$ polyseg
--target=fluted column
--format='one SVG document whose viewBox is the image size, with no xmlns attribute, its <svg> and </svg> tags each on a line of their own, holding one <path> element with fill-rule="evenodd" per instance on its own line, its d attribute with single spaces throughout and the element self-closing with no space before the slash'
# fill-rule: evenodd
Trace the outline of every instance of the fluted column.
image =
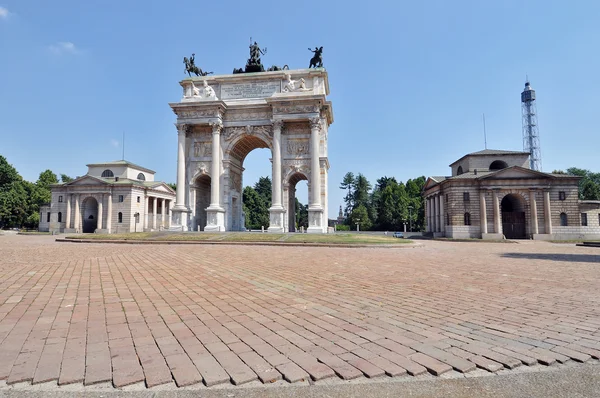
<svg viewBox="0 0 600 398">
<path fill-rule="evenodd" d="M 431 212 L 430 199 L 428 196 L 426 199 L 426 222 L 427 226 L 426 231 L 428 232 L 432 232 L 431 225 Z"/>
<path fill-rule="evenodd" d="M 323 229 L 322 223 L 323 207 L 321 203 L 320 152 L 319 154 L 320 140 L 320 132 L 322 127 L 320 118 L 316 117 L 310 120 L 311 135 L 310 140 L 311 170 L 311 195 L 309 209 L 309 226 L 307 230 L 308 233 L 322 233 L 327 231 Z"/>
<path fill-rule="evenodd" d="M 283 218 L 284 214 L 284 209 L 282 205 L 282 188 L 281 165 L 281 131 L 283 124 L 283 120 L 273 120 L 273 141 L 272 164 L 272 205 L 269 210 L 270 214 L 270 224 L 267 232 L 284 233 L 284 222 Z"/>
<path fill-rule="evenodd" d="M 172 201 L 170 200 L 169 199 L 167 208 L 168 214 L 168 228 L 170 229 L 172 225 L 172 212 L 171 207 Z"/>
<path fill-rule="evenodd" d="M 314 207 L 321 206 L 320 199 L 321 188 L 320 185 L 320 175 L 319 152 L 319 136 L 321 128 L 321 123 L 319 118 L 314 118 L 310 120 L 311 133 L 310 142 L 311 166 L 311 189 L 312 193 L 311 204 Z"/>
<path fill-rule="evenodd" d="M 178 143 L 177 166 L 177 179 L 176 202 L 176 207 L 178 208 L 185 209 L 185 165 L 186 161 L 185 156 L 185 146 L 186 134 L 188 129 L 188 125 L 177 125 L 178 133 Z"/>
<path fill-rule="evenodd" d="M 502 228 L 501 215 L 500 206 L 498 196 L 498 191 L 499 190 L 495 189 L 492 191 L 493 197 L 493 205 L 494 223 L 495 233 L 500 234 L 504 233 L 503 232 Z"/>
<path fill-rule="evenodd" d="M 71 194 L 66 193 L 67 201 L 66 207 L 65 224 L 65 228 L 69 229 L 72 228 L 71 225 Z"/>
<path fill-rule="evenodd" d="M 483 234 L 488 234 L 487 218 L 486 199 L 485 194 L 486 196 L 486 191 L 482 190 L 481 192 L 480 190 L 480 219 L 481 233 Z"/>
<path fill-rule="evenodd" d="M 80 194 L 75 194 L 75 208 L 74 223 L 74 227 L 76 230 L 76 232 L 82 232 L 79 230 L 80 220 L 80 204 L 79 202 L 80 198 Z"/>
<path fill-rule="evenodd" d="M 161 222 L 163 229 L 166 227 L 166 199 L 162 199 Z"/>
<path fill-rule="evenodd" d="M 432 198 L 432 222 L 433 232 L 436 233 L 437 231 L 437 210 L 436 199 L 436 195 L 433 195 Z"/>
<path fill-rule="evenodd" d="M 550 199 L 550 194 L 549 190 L 544 190 L 544 205 L 545 227 L 545 233 L 548 234 L 552 234 L 551 208 Z"/>
<path fill-rule="evenodd" d="M 107 213 L 106 228 L 108 231 L 108 233 L 111 233 L 112 223 L 112 193 L 107 194 Z"/>
<path fill-rule="evenodd" d="M 225 211 L 221 206 L 220 172 L 221 166 L 221 162 L 220 155 L 221 151 L 220 144 L 220 133 L 223 127 L 222 121 L 219 119 L 210 123 L 212 130 L 212 153 L 211 176 L 211 201 L 210 206 L 206 209 L 207 213 L 207 224 L 204 230 L 207 231 L 225 231 Z"/>
<path fill-rule="evenodd" d="M 532 234 L 539 234 L 538 222 L 537 211 L 536 195 L 536 191 L 532 189 L 529 193 L 530 195 L 531 224 L 531 228 Z"/>
<path fill-rule="evenodd" d="M 222 127 L 222 123 L 219 121 L 211 124 L 212 128 L 212 154 L 211 177 L 211 200 L 210 207 L 220 207 L 220 134 Z"/>
<path fill-rule="evenodd" d="M 100 199 L 98 202 L 98 220 L 97 229 L 103 229 L 103 203 L 104 195 L 102 194 L 100 195 Z"/>
<path fill-rule="evenodd" d="M 154 197 L 153 200 L 153 209 L 152 224 L 152 228 L 156 230 L 157 228 L 157 197 Z"/>
</svg>

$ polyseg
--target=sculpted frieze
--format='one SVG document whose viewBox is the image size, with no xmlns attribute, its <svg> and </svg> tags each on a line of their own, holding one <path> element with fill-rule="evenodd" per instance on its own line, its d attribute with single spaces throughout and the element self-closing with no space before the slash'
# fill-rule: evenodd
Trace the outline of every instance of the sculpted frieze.
<svg viewBox="0 0 600 398">
<path fill-rule="evenodd" d="M 225 113 L 225 120 L 228 121 L 252 120 L 256 120 L 271 119 L 271 112 L 268 110 L 253 110 L 251 111 L 229 111 Z"/>
<path fill-rule="evenodd" d="M 297 122 L 293 123 L 285 123 L 283 127 L 283 133 L 286 134 L 290 135 L 297 134 L 308 134 L 310 133 L 310 129 L 307 123 L 302 123 Z"/>
<path fill-rule="evenodd" d="M 178 117 L 183 118 L 195 118 L 210 117 L 214 117 L 218 114 L 217 113 L 214 109 L 206 110 L 192 110 L 178 109 L 180 110 L 176 110 Z"/>
<path fill-rule="evenodd" d="M 309 141 L 307 140 L 288 140 L 286 150 L 287 148 L 287 153 L 291 155 L 305 155 L 309 154 Z"/>
<path fill-rule="evenodd" d="M 208 141 L 197 141 L 195 142 L 194 143 L 194 157 L 208 157 L 212 156 L 212 143 Z"/>
<path fill-rule="evenodd" d="M 242 135 L 264 135 L 272 137 L 273 133 L 271 125 L 265 125 L 255 126 L 247 125 L 248 126 L 225 127 L 223 135 L 225 141 L 230 141 L 236 137 Z"/>
<path fill-rule="evenodd" d="M 284 114 L 309 113 L 316 113 L 320 111 L 319 106 L 317 105 L 277 105 L 273 107 L 273 113 Z"/>
</svg>

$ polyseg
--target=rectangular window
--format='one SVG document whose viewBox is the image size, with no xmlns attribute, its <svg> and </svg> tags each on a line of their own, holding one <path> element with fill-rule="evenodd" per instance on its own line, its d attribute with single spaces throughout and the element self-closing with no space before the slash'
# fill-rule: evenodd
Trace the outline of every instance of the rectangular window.
<svg viewBox="0 0 600 398">
<path fill-rule="evenodd" d="M 470 201 L 470 197 L 469 192 L 464 192 L 463 195 L 463 200 L 466 202 Z"/>
<path fill-rule="evenodd" d="M 581 225 L 584 226 L 588 226 L 587 213 L 581 213 Z"/>
<path fill-rule="evenodd" d="M 124 197 L 123 195 L 119 195 L 119 199 L 118 202 L 124 202 Z"/>
<path fill-rule="evenodd" d="M 140 196 L 137 196 L 137 203 L 140 203 L 141 199 Z"/>
<path fill-rule="evenodd" d="M 47 222 L 50 222 L 51 214 L 50 212 L 47 212 Z"/>
<path fill-rule="evenodd" d="M 58 203 L 63 202 L 63 196 L 62 195 L 58 197 L 58 202 L 60 202 Z"/>
<path fill-rule="evenodd" d="M 566 200 L 566 193 L 564 191 L 560 191 L 559 194 L 559 200 L 563 201 Z"/>
</svg>

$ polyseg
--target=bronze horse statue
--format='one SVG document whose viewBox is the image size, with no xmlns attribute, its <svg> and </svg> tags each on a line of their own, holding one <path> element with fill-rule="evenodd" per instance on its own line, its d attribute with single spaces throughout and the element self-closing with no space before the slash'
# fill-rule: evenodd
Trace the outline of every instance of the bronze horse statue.
<svg viewBox="0 0 600 398">
<path fill-rule="evenodd" d="M 193 73 L 197 76 L 208 76 L 206 75 L 214 73 L 212 72 L 204 72 L 202 69 L 195 65 L 195 55 L 194 52 L 190 58 L 184 57 L 183 61 L 185 65 L 185 69 L 184 73 L 188 73 L 188 74 L 191 78 L 191 73 Z"/>
<path fill-rule="evenodd" d="M 315 68 L 319 67 L 323 67 L 323 63 L 322 58 L 323 47 L 321 46 L 320 48 L 316 47 L 315 46 L 315 50 L 311 50 L 309 47 L 308 50 L 314 53 L 314 56 L 311 58 L 309 68 L 315 67 Z"/>
</svg>

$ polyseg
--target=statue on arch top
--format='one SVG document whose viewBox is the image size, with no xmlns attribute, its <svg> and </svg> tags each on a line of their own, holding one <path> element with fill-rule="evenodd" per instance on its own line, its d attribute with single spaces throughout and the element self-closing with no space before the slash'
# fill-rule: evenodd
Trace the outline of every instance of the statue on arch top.
<svg viewBox="0 0 600 398">
<path fill-rule="evenodd" d="M 319 47 L 315 47 L 315 50 L 311 50 L 309 47 L 308 50 L 314 53 L 314 56 L 311 58 L 309 68 L 316 67 L 314 68 L 320 67 L 318 68 L 323 67 L 323 63 L 322 58 L 323 47 L 321 45 L 320 49 Z"/>
<path fill-rule="evenodd" d="M 191 78 L 191 73 L 193 73 L 197 76 L 208 76 L 206 75 L 214 73 L 212 72 L 204 72 L 202 69 L 195 65 L 195 53 L 193 53 L 189 60 L 187 57 L 184 57 L 183 62 L 185 66 L 185 70 L 184 73 L 187 73 Z"/>
</svg>

